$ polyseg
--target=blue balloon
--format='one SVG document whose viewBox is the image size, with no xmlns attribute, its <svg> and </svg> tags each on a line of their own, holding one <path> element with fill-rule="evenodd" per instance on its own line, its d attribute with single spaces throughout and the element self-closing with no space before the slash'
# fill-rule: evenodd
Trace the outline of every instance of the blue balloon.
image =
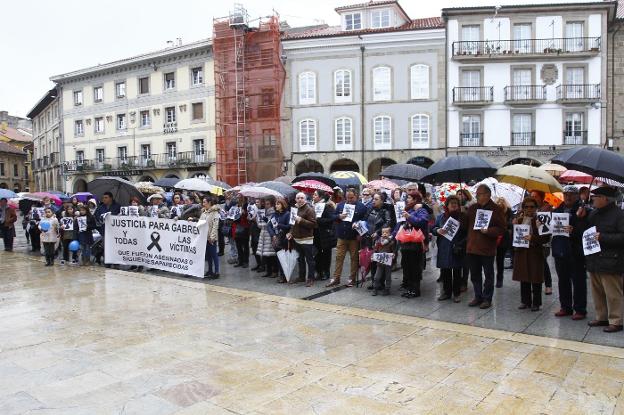
<svg viewBox="0 0 624 415">
<path fill-rule="evenodd" d="M 42 221 L 40 224 L 40 227 L 42 231 L 47 232 L 50 228 L 50 223 L 46 221 Z"/>
<path fill-rule="evenodd" d="M 80 244 L 78 241 L 74 240 L 75 241 L 70 242 L 69 246 L 69 250 L 72 252 L 75 252 L 79 250 L 80 248 Z"/>
</svg>

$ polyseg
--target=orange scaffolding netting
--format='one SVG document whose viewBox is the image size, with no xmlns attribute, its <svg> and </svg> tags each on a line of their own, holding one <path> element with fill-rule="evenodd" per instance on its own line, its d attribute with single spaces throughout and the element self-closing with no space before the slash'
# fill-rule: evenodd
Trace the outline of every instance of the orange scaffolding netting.
<svg viewBox="0 0 624 415">
<path fill-rule="evenodd" d="M 240 6 L 239 10 L 227 17 L 214 19 L 213 26 L 213 45 L 215 78 L 217 178 L 231 185 L 237 185 L 248 182 L 259 182 L 273 179 L 281 175 L 283 159 L 280 136 L 280 105 L 285 77 L 285 72 L 281 57 L 280 25 L 278 15 L 259 20 L 257 26 L 250 27 L 247 21 L 246 12 Z"/>
</svg>

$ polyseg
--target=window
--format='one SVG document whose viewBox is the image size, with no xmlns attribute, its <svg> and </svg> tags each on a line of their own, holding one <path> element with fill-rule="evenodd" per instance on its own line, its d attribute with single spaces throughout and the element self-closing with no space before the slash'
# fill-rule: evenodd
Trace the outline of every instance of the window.
<svg viewBox="0 0 624 415">
<path fill-rule="evenodd" d="M 122 82 L 117 82 L 115 85 L 116 97 L 119 98 L 125 98 L 126 94 L 126 82 L 124 81 L 120 81 Z"/>
<path fill-rule="evenodd" d="M 203 79 L 203 68 L 201 67 L 196 67 L 198 68 L 193 68 L 191 71 L 191 77 L 192 85 L 195 86 L 203 84 L 204 80 Z"/>
<path fill-rule="evenodd" d="M 586 93 L 586 89 L 584 86 L 584 78 L 585 72 L 583 67 L 567 67 L 566 70 L 566 79 L 565 84 L 562 88 L 564 93 L 564 99 L 581 99 L 585 98 Z"/>
<path fill-rule="evenodd" d="M 315 150 L 316 148 L 317 136 L 316 121 L 308 119 L 301 121 L 299 125 L 300 147 L 300 151 L 311 150 Z"/>
<path fill-rule="evenodd" d="M 94 102 L 102 102 L 103 100 L 103 86 L 93 87 Z"/>
<path fill-rule="evenodd" d="M 149 77 L 141 77 L 143 78 L 139 78 L 139 94 L 147 94 L 150 92 L 149 83 Z"/>
<path fill-rule="evenodd" d="M 203 104 L 204 103 L 201 102 L 197 103 L 193 103 L 192 106 L 192 120 L 203 120 L 204 118 Z"/>
<path fill-rule="evenodd" d="M 361 17 L 361 13 L 353 13 L 351 14 L 345 14 L 344 17 L 345 26 L 344 30 L 348 31 L 351 30 L 358 30 L 362 29 Z"/>
<path fill-rule="evenodd" d="M 79 106 L 83 104 L 83 94 L 82 90 L 78 91 L 73 91 L 74 106 Z"/>
<path fill-rule="evenodd" d="M 481 101 L 483 97 L 481 95 L 481 72 L 478 70 L 465 70 L 461 72 L 461 83 L 462 87 L 459 91 L 461 100 L 466 102 L 470 102 Z"/>
<path fill-rule="evenodd" d="M 584 129 L 584 113 L 580 112 L 574 112 L 570 113 L 566 113 L 565 118 L 565 123 L 564 140 L 563 144 L 568 145 L 580 145 L 585 144 L 585 140 L 586 136 Z"/>
<path fill-rule="evenodd" d="M 123 162 L 127 162 L 128 160 L 127 146 L 122 146 L 122 147 L 118 147 L 117 152 L 118 157 L 119 161 Z"/>
<path fill-rule="evenodd" d="M 165 86 L 165 90 L 170 90 L 175 88 L 175 73 L 173 72 L 169 72 L 171 73 L 166 73 L 164 76 Z"/>
<path fill-rule="evenodd" d="M 390 27 L 390 11 L 387 9 L 383 10 L 376 10 L 372 11 L 371 16 L 371 24 L 372 28 L 383 28 Z"/>
<path fill-rule="evenodd" d="M 5 176 L 5 165 L 4 163 L 0 163 L 0 176 Z"/>
<path fill-rule="evenodd" d="M 411 91 L 411 99 L 429 99 L 429 66 L 420 64 L 417 64 L 410 67 Z"/>
<path fill-rule="evenodd" d="M 19 177 L 19 166 L 18 164 L 14 164 L 14 177 Z"/>
<path fill-rule="evenodd" d="M 169 107 L 165 108 L 166 119 L 166 123 L 172 123 L 176 122 L 176 114 L 175 107 Z"/>
<path fill-rule="evenodd" d="M 464 115 L 462 118 L 462 131 L 460 135 L 460 146 L 482 146 L 481 133 L 481 119 L 480 115 Z"/>
<path fill-rule="evenodd" d="M 104 131 L 104 118 L 102 117 L 96 117 L 94 120 L 94 129 L 95 133 L 103 133 Z"/>
<path fill-rule="evenodd" d="M 141 156 L 143 161 L 147 161 L 151 159 L 151 145 L 149 144 L 145 144 L 141 145 Z"/>
<path fill-rule="evenodd" d="M 166 144 L 167 156 L 168 160 L 172 161 L 176 161 L 175 160 L 177 156 L 177 147 L 175 142 L 170 142 Z"/>
<path fill-rule="evenodd" d="M 520 53 L 531 53 L 531 24 L 523 23 L 521 24 L 514 24 L 513 29 L 514 46 L 514 50 Z"/>
<path fill-rule="evenodd" d="M 378 101 L 391 100 L 391 68 L 383 66 L 385 67 L 378 67 L 373 70 L 373 100 Z"/>
<path fill-rule="evenodd" d="M 77 136 L 83 136 L 84 134 L 84 125 L 83 120 L 75 120 L 74 125 L 74 135 Z"/>
<path fill-rule="evenodd" d="M 511 145 L 515 146 L 524 145 L 533 145 L 532 116 L 531 114 L 513 114 L 512 119 L 512 141 Z"/>
<path fill-rule="evenodd" d="M 419 148 L 428 147 L 429 143 L 430 127 L 430 120 L 428 115 L 424 114 L 416 114 L 411 117 L 411 130 L 412 146 Z"/>
<path fill-rule="evenodd" d="M 194 161 L 197 162 L 203 162 L 205 157 L 205 143 L 203 139 L 196 139 L 194 140 L 193 141 L 193 149 Z"/>
<path fill-rule="evenodd" d="M 76 151 L 75 156 L 75 158 L 78 164 L 82 164 L 84 161 L 84 151 L 80 150 L 81 151 Z"/>
<path fill-rule="evenodd" d="M 337 150 L 346 150 L 352 148 L 352 122 L 351 118 L 346 117 L 342 117 L 335 120 L 335 145 Z"/>
<path fill-rule="evenodd" d="M 314 104 L 316 101 L 316 75 L 312 72 L 304 72 L 299 75 L 299 104 L 303 105 Z"/>
<path fill-rule="evenodd" d="M 275 133 L 275 129 L 263 129 L 262 132 L 263 142 L 263 146 L 276 146 L 277 144 L 277 138 Z"/>
<path fill-rule="evenodd" d="M 120 130 L 125 130 L 127 129 L 127 125 L 126 114 L 118 114 L 117 117 L 117 129 Z"/>
<path fill-rule="evenodd" d="M 461 48 L 461 52 L 465 52 L 473 54 L 479 50 L 480 30 L 480 25 L 465 25 L 467 26 L 462 26 L 461 35 L 462 44 Z"/>
<path fill-rule="evenodd" d="M 144 111 L 140 111 L 140 127 L 149 127 L 151 123 L 149 110 L 142 110 Z"/>
<path fill-rule="evenodd" d="M 374 118 L 374 149 L 391 149 L 391 118 L 388 116 L 379 116 Z"/>
<path fill-rule="evenodd" d="M 514 69 L 512 73 L 512 81 L 513 85 L 511 98 L 514 100 L 525 100 L 532 99 L 532 91 L 531 87 L 532 81 L 532 69 Z"/>
<path fill-rule="evenodd" d="M 566 51 L 573 52 L 584 51 L 583 26 L 583 22 L 568 22 L 565 27 L 566 45 Z"/>
<path fill-rule="evenodd" d="M 335 102 L 351 102 L 352 90 L 352 82 L 351 71 L 347 70 L 337 70 L 334 75 L 335 91 Z"/>
<path fill-rule="evenodd" d="M 99 163 L 103 163 L 105 160 L 105 154 L 104 149 L 96 149 L 96 161 Z"/>
</svg>

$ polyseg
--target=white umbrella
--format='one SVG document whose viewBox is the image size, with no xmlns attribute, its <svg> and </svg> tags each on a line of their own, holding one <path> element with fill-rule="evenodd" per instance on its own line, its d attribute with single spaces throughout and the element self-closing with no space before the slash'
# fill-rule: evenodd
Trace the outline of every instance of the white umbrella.
<svg viewBox="0 0 624 415">
<path fill-rule="evenodd" d="M 292 275 L 299 256 L 298 252 L 294 250 L 281 250 L 277 252 L 277 256 L 279 260 L 287 282 L 291 282 Z"/>
<path fill-rule="evenodd" d="M 203 192 L 207 192 L 216 193 L 216 189 L 213 185 L 202 179 L 198 178 L 188 178 L 190 179 L 185 179 L 178 182 L 175 186 L 176 189 Z"/>
<path fill-rule="evenodd" d="M 511 208 L 521 203 L 524 196 L 524 189 L 515 185 L 507 183 L 499 182 L 494 178 L 490 177 L 485 179 L 474 186 L 470 188 L 471 193 L 476 194 L 476 190 L 479 185 L 484 184 L 488 186 L 492 193 L 492 198 L 494 199 L 502 197 L 507 201 Z"/>
<path fill-rule="evenodd" d="M 240 194 L 246 197 L 258 198 L 271 197 L 269 196 L 276 197 L 283 197 L 281 193 L 275 190 L 260 186 L 241 186 L 239 193 Z"/>
</svg>

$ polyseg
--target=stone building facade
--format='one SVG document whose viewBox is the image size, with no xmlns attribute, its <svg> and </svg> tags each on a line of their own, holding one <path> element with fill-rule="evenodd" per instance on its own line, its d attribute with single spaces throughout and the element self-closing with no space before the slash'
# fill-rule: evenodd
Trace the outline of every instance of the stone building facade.
<svg viewBox="0 0 624 415">
<path fill-rule="evenodd" d="M 607 147 L 619 153 L 624 153 L 624 2 L 619 1 L 615 18 L 611 21 L 609 29 L 607 81 L 608 86 L 607 109 Z"/>
</svg>

